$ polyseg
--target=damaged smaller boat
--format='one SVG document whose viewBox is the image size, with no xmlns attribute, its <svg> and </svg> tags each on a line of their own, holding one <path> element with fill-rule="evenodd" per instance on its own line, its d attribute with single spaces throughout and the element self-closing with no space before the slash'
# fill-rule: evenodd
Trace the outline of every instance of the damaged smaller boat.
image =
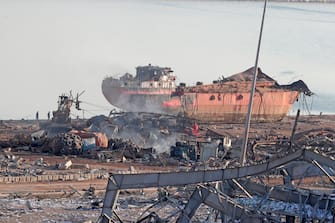
<svg viewBox="0 0 335 223">
<path fill-rule="evenodd" d="M 193 86 L 186 86 L 184 83 L 176 84 L 176 79 L 171 68 L 165 67 L 154 66 L 150 65 L 137 67 L 135 76 L 127 73 L 119 78 L 109 77 L 105 78 L 102 83 L 102 91 L 106 99 L 114 106 L 127 111 L 134 112 L 149 112 L 181 115 L 199 121 L 205 122 L 244 123 L 247 114 L 252 82 L 254 68 L 252 67 L 240 73 L 214 81 L 210 84 L 205 84 L 198 82 Z M 300 94 L 302 93 L 308 96 L 313 95 L 304 82 L 300 80 L 288 85 L 280 85 L 273 79 L 258 68 L 258 72 L 251 119 L 253 122 L 258 121 L 266 122 L 271 121 L 278 121 L 284 118 L 290 110 Z"/>
</svg>

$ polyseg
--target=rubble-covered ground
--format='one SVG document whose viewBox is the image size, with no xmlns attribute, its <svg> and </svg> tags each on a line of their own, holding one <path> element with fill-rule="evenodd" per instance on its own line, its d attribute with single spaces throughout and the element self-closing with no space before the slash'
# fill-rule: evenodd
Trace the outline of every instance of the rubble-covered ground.
<svg viewBox="0 0 335 223">
<path fill-rule="evenodd" d="M 99 208 L 91 208 L 91 201 L 87 199 L 73 197 L 73 198 L 50 199 L 24 198 L 0 198 L 0 221 L 3 222 L 14 223 L 23 222 L 21 223 L 30 222 L 40 222 L 47 223 L 60 222 L 64 223 L 77 222 L 95 222 L 99 215 Z"/>
<path fill-rule="evenodd" d="M 50 198 L 40 199 L 33 197 L 16 197 L 0 198 L 0 222 L 17 222 L 38 222 L 49 223 L 53 222 L 64 223 L 72 223 L 95 222 L 99 217 L 102 205 L 103 193 L 93 196 L 89 196 L 85 193 L 81 196 L 77 194 L 67 198 Z M 158 191 L 154 189 L 149 189 L 151 190 L 124 192 L 121 193 L 115 210 L 119 217 L 126 222 L 135 222 L 148 215 L 152 214 L 156 214 L 162 218 L 168 218 L 173 222 L 176 220 L 178 215 L 186 203 L 185 198 L 181 199 L 179 195 L 170 195 L 167 199 L 163 198 L 160 200 Z M 203 222 L 207 219 L 213 219 L 213 215 L 214 210 L 203 205 L 201 209 L 195 216 L 196 222 Z"/>
<path fill-rule="evenodd" d="M 75 155 L 54 155 L 51 151 L 43 152 L 39 151 L 37 145 L 32 146 L 31 134 L 41 130 L 41 126 L 48 125 L 48 121 L 0 121 L 0 178 L 7 181 L 0 181 L 0 222 L 95 222 L 99 216 L 101 209 L 101 205 L 109 173 L 127 173 L 150 172 L 221 168 L 238 165 L 240 146 L 244 128 L 244 124 L 212 124 L 200 123 L 198 134 L 192 134 L 192 125 L 181 126 L 172 119 L 155 118 L 156 122 L 148 122 L 149 117 L 132 117 L 130 121 L 121 116 L 113 119 L 102 117 L 90 121 L 90 128 L 107 134 L 109 139 L 108 148 L 95 150 Z M 256 163 L 262 160 L 284 155 L 295 149 L 304 148 L 312 149 L 330 155 L 335 154 L 335 116 L 300 116 L 294 138 L 294 146 L 290 147 L 290 139 L 294 121 L 294 117 L 287 117 L 282 122 L 274 123 L 260 123 L 251 125 L 248 159 L 250 163 Z M 120 196 L 116 210 L 117 214 L 124 220 L 130 222 L 150 214 L 174 220 L 192 192 L 182 188 L 167 199 L 159 200 L 157 189 L 150 191 L 137 191 L 123 192 Z M 216 139 L 228 136 L 232 142 L 231 148 L 219 157 L 213 157 L 205 161 L 200 161 L 170 157 L 170 146 L 174 144 L 179 140 L 207 142 L 208 138 Z M 214 223 L 213 210 L 203 204 L 195 219 L 199 222 L 210 221 Z M 39 180 L 35 182 L 13 182 L 21 177 L 59 176 L 72 176 L 73 180 L 59 179 Z M 304 187 L 308 186 L 329 188 L 329 179 L 316 177 L 312 179 L 305 179 Z M 282 179 L 275 178 L 270 182 L 281 183 Z M 81 126 L 87 127 L 86 120 L 82 120 Z M 93 179 L 87 177 L 95 174 L 100 176 Z M 94 187 L 94 197 L 90 191 Z"/>
</svg>

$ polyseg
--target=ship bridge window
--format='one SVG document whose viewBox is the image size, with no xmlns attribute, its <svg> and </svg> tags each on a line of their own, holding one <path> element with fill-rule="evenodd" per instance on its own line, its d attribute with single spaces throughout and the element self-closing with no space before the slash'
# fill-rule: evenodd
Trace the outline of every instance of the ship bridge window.
<svg viewBox="0 0 335 223">
<path fill-rule="evenodd" d="M 213 101 L 211 100 L 215 100 L 215 96 L 213 95 L 211 95 L 209 99 L 209 100 Z"/>
<path fill-rule="evenodd" d="M 129 84 L 126 82 L 123 84 L 126 86 Z"/>
</svg>

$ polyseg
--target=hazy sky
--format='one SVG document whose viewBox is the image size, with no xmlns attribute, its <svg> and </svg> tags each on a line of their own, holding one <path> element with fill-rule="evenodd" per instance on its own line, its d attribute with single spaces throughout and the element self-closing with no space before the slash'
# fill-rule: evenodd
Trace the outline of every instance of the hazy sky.
<svg viewBox="0 0 335 223">
<path fill-rule="evenodd" d="M 222 75 L 227 76 L 244 70 L 254 65 L 263 2 L 190 1 L 128 0 L 0 0 L 0 71 L 1 79 L 0 98 L 1 104 L 0 119 L 34 118 L 36 110 L 40 112 L 40 117 L 45 118 L 48 111 L 55 110 L 57 106 L 58 95 L 71 91 L 75 93 L 86 90 L 81 99 L 86 102 L 82 104 L 87 116 L 101 113 L 108 114 L 108 109 L 112 108 L 104 98 L 101 91 L 101 82 L 105 76 L 119 74 L 126 72 L 135 73 L 135 66 L 149 64 L 172 67 L 180 81 L 190 84 L 200 81 L 208 83 Z M 334 69 L 335 53 L 335 4 L 273 3 L 269 2 L 259 63 L 264 72 L 275 78 L 282 84 L 303 79 L 313 91 L 319 94 L 335 94 L 333 88 L 335 81 Z"/>
</svg>

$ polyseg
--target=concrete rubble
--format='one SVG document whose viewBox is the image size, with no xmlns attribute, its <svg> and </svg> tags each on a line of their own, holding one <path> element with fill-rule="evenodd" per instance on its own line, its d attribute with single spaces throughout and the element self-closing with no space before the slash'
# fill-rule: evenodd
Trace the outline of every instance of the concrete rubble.
<svg viewBox="0 0 335 223">
<path fill-rule="evenodd" d="M 70 169 L 72 165 L 72 161 L 70 160 L 67 161 L 63 163 L 58 164 L 57 167 L 58 169 L 62 170 L 66 170 Z"/>
<path fill-rule="evenodd" d="M 100 116 L 71 123 L 56 123 L 52 121 L 1 121 L 0 126 L 0 185 L 1 195 L 1 210 L 0 221 L 9 221 L 13 219 L 23 222 L 57 222 L 61 221 L 74 222 L 96 221 L 105 222 L 108 216 L 115 222 L 186 222 L 183 217 L 190 217 L 193 222 L 222 222 L 227 221 L 246 222 L 247 216 L 254 222 L 269 221 L 275 222 L 299 220 L 329 222 L 333 221 L 332 198 L 335 182 L 332 178 L 335 174 L 330 160 L 335 158 L 335 118 L 318 116 L 306 118 L 302 117 L 292 139 L 293 118 L 284 120 L 280 123 L 252 123 L 248 148 L 248 162 L 244 168 L 239 162 L 241 139 L 244 125 L 228 124 L 198 123 L 194 121 L 172 116 L 144 113 L 111 113 L 110 117 Z M 278 188 L 295 193 L 290 201 L 283 200 L 273 194 Z M 313 190 L 310 194 L 318 192 L 318 202 L 307 203 L 304 190 L 313 186 Z M 250 186 L 247 181 L 269 186 L 266 193 L 255 192 L 257 186 Z M 4 187 L 10 183 L 24 186 L 17 193 L 10 192 Z M 33 191 L 28 184 L 38 184 L 41 191 Z M 236 172 L 235 182 L 224 178 Z M 129 187 L 139 176 L 144 181 Z M 120 196 L 110 197 L 115 187 Z M 109 176 L 113 176 L 115 185 L 111 185 Z M 37 213 L 43 213 L 45 217 L 37 218 Z M 46 181 L 49 185 L 48 189 L 42 188 Z M 235 216 L 224 210 L 234 210 Z M 151 180 L 156 179 L 154 174 L 159 175 L 157 182 Z M 221 178 L 214 178 L 225 171 Z M 60 188 L 52 184 L 62 184 Z M 265 167 L 261 172 L 255 170 Z M 126 186 L 121 182 L 129 182 Z M 164 179 L 169 175 L 173 177 Z"/>
</svg>

